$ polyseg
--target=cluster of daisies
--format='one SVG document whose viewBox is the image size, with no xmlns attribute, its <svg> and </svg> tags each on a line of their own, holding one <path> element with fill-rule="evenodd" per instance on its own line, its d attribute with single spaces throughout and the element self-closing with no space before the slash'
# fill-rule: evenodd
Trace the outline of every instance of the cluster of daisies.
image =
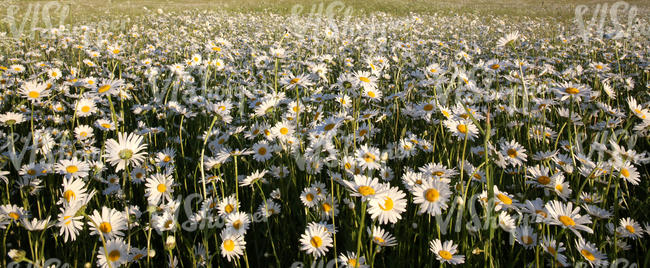
<svg viewBox="0 0 650 268">
<path fill-rule="evenodd" d="M 620 257 L 642 263 L 650 229 L 647 208 L 650 125 L 650 68 L 647 38 L 631 35 L 615 40 L 594 36 L 588 44 L 569 25 L 557 24 L 554 19 L 433 15 L 397 17 L 379 13 L 355 18 L 325 20 L 261 13 L 257 15 L 201 11 L 149 14 L 136 18 L 124 32 L 107 32 L 106 22 L 48 30 L 37 40 L 17 40 L 0 59 L 0 186 L 0 233 L 5 239 L 3 267 L 14 261 L 41 265 L 53 257 L 74 265 L 121 266 L 289 266 L 298 261 L 334 260 L 346 267 L 423 266 L 433 263 L 499 266 L 513 264 L 559 267 L 588 263 L 592 266 L 608 265 Z"/>
</svg>

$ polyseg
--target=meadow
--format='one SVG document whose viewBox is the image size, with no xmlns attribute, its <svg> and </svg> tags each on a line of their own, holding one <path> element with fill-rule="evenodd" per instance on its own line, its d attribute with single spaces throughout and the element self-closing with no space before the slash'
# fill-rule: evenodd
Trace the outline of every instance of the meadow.
<svg viewBox="0 0 650 268">
<path fill-rule="evenodd" d="M 0 35 L 0 267 L 258 267 L 650 267 L 649 165 L 650 161 L 650 32 L 645 1 L 447 1 L 218 1 L 29 1 L 6 1 Z"/>
</svg>

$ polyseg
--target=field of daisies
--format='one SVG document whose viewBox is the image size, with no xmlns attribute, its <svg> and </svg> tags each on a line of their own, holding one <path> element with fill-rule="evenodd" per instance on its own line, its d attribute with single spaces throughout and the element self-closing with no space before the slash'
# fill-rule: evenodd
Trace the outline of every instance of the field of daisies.
<svg viewBox="0 0 650 268">
<path fill-rule="evenodd" d="M 36 37 L 5 41 L 0 47 L 0 258 L 2 267 L 66 265 L 73 267 L 415 267 L 463 266 L 474 267 L 644 267 L 650 264 L 649 168 L 650 158 L 650 56 L 648 36 L 631 31 L 614 35 L 615 27 L 605 27 L 604 34 L 550 18 L 462 15 L 393 16 L 381 13 L 350 17 L 320 18 L 259 13 L 254 15 L 216 11 L 157 12 L 129 18 L 125 28 L 108 30 L 109 20 L 39 31 Z"/>
</svg>

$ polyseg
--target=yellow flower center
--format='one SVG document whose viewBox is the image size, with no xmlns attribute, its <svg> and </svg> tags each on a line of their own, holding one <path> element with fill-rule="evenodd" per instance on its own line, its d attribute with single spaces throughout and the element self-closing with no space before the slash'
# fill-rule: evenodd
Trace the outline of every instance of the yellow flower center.
<svg viewBox="0 0 650 268">
<path fill-rule="evenodd" d="M 490 66 L 491 69 L 496 70 L 500 68 L 500 65 L 498 64 L 494 64 Z"/>
<path fill-rule="evenodd" d="M 323 210 L 323 211 L 327 212 L 331 211 L 332 207 L 332 205 L 328 203 L 323 203 L 321 206 L 321 207 Z"/>
<path fill-rule="evenodd" d="M 565 91 L 566 93 L 574 95 L 580 93 L 580 90 L 574 87 L 569 87 L 565 89 Z"/>
<path fill-rule="evenodd" d="M 9 211 L 8 216 L 11 218 L 15 220 L 17 220 L 21 217 L 20 216 L 18 213 L 14 212 L 10 212 Z"/>
<path fill-rule="evenodd" d="M 440 195 L 439 191 L 437 189 L 431 188 L 432 189 L 428 189 L 425 193 L 425 199 L 429 202 L 434 202 L 438 200 Z"/>
<path fill-rule="evenodd" d="M 108 222 L 102 222 L 99 226 L 99 230 L 104 233 L 108 233 L 112 231 L 112 227 L 110 223 Z"/>
<path fill-rule="evenodd" d="M 537 179 L 538 183 L 543 184 L 541 185 L 545 185 L 549 183 L 550 183 L 550 178 L 547 176 L 539 176 Z"/>
<path fill-rule="evenodd" d="M 98 91 L 99 93 L 103 93 L 107 91 L 111 88 L 111 85 L 104 85 L 100 87 L 99 86 Z"/>
<path fill-rule="evenodd" d="M 630 174 L 628 170 L 624 168 L 623 168 L 620 173 L 622 173 L 620 174 L 627 178 L 628 176 L 629 178 Z"/>
<path fill-rule="evenodd" d="M 439 256 L 446 260 L 451 260 L 452 258 L 452 254 L 448 251 L 444 250 L 440 250 L 438 253 Z"/>
<path fill-rule="evenodd" d="M 462 133 L 465 134 L 467 134 L 468 130 L 466 125 L 462 124 L 458 124 L 460 125 L 457 125 L 457 130 Z"/>
<path fill-rule="evenodd" d="M 529 245 L 533 243 L 533 238 L 530 236 L 522 236 L 522 242 L 523 240 L 524 244 Z"/>
<path fill-rule="evenodd" d="M 359 77 L 359 80 L 365 83 L 371 82 L 369 81 L 371 80 L 367 77 Z"/>
<path fill-rule="evenodd" d="M 332 130 L 335 126 L 335 124 L 329 123 L 331 124 L 327 124 L 324 128 L 324 130 L 328 131 Z"/>
<path fill-rule="evenodd" d="M 507 205 L 511 205 L 512 203 L 512 199 L 505 195 L 501 193 L 499 193 L 498 195 L 497 193 L 497 198 L 502 202 Z"/>
<path fill-rule="evenodd" d="M 376 95 L 374 91 L 368 91 L 368 93 L 367 93 L 369 97 L 374 98 L 376 97 Z"/>
<path fill-rule="evenodd" d="M 516 150 L 511 148 L 512 149 L 508 149 L 507 152 L 508 156 L 512 158 L 513 158 L 517 157 L 518 153 Z"/>
<path fill-rule="evenodd" d="M 317 236 L 313 236 L 310 240 L 310 244 L 314 247 L 316 248 L 320 248 L 322 246 L 322 242 L 323 243 L 321 238 Z"/>
<path fill-rule="evenodd" d="M 236 229 L 238 230 L 242 227 L 242 223 L 241 220 L 236 220 L 238 221 L 233 222 L 232 226 Z"/>
<path fill-rule="evenodd" d="M 119 250 L 116 249 L 111 251 L 108 256 L 108 260 L 111 262 L 115 262 L 120 259 L 121 255 Z"/>
<path fill-rule="evenodd" d="M 66 171 L 67 173 L 71 173 L 71 174 L 75 173 L 79 170 L 77 166 L 73 165 L 69 165 L 71 166 L 66 167 Z"/>
<path fill-rule="evenodd" d="M 568 216 L 563 215 L 558 218 L 560 222 L 566 226 L 575 226 L 575 223 L 573 219 L 572 219 Z"/>
<path fill-rule="evenodd" d="M 76 199 L 76 195 L 74 191 L 70 190 L 68 190 L 64 192 L 63 196 L 67 201 L 68 202 L 69 202 L 74 199 Z"/>
<path fill-rule="evenodd" d="M 368 186 L 360 186 L 358 189 L 359 193 L 363 196 L 373 195 L 375 194 L 375 190 L 372 187 Z"/>
<path fill-rule="evenodd" d="M 156 188 L 158 192 L 163 193 L 167 191 L 167 186 L 165 184 L 161 183 L 159 184 L 158 184 Z"/>
<path fill-rule="evenodd" d="M 283 135 L 287 135 L 289 131 L 288 128 L 284 127 L 283 126 L 280 130 L 280 133 Z"/>
<path fill-rule="evenodd" d="M 584 249 L 580 251 L 583 256 L 588 260 L 590 261 L 594 261 L 595 260 L 595 256 L 589 251 L 585 249 Z"/>
<path fill-rule="evenodd" d="M 170 162 L 171 161 L 171 157 L 169 156 L 165 156 L 163 160 L 163 162 Z"/>
<path fill-rule="evenodd" d="M 294 78 L 290 80 L 290 84 L 294 84 L 298 83 L 300 79 L 298 78 Z"/>
<path fill-rule="evenodd" d="M 226 251 L 230 252 L 234 250 L 235 246 L 235 244 L 233 240 L 229 239 L 223 242 L 223 246 Z"/>
<path fill-rule="evenodd" d="M 234 206 L 230 204 L 227 204 L 224 210 L 225 210 L 226 213 L 230 213 L 234 211 Z"/>
<path fill-rule="evenodd" d="M 628 232 L 633 233 L 635 233 L 635 228 L 631 225 L 626 225 L 625 228 Z"/>
<path fill-rule="evenodd" d="M 380 209 L 384 210 L 385 211 L 389 211 L 394 207 L 394 203 L 392 199 L 390 197 L 386 197 L 384 201 L 385 201 L 383 207 L 380 203 L 379 205 Z"/>
<path fill-rule="evenodd" d="M 368 152 L 364 154 L 364 161 L 367 163 L 372 163 L 376 160 L 376 156 L 373 154 L 369 152 Z"/>
<path fill-rule="evenodd" d="M 90 107 L 88 106 L 83 106 L 81 109 L 82 112 L 84 113 L 88 113 L 90 111 Z"/>
<path fill-rule="evenodd" d="M 31 91 L 28 93 L 28 97 L 34 99 L 38 98 L 39 96 L 40 98 L 40 93 L 37 91 Z"/>
<path fill-rule="evenodd" d="M 426 104 L 423 108 L 423 110 L 428 111 L 434 110 L 433 109 L 434 106 L 431 104 Z"/>
<path fill-rule="evenodd" d="M 258 154 L 263 155 L 265 155 L 267 151 L 265 147 L 262 147 L 258 149 Z"/>
</svg>

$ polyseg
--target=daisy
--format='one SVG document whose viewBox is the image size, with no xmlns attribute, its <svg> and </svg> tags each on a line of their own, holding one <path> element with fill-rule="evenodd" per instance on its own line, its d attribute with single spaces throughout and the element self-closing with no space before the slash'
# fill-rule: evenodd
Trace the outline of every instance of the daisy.
<svg viewBox="0 0 650 268">
<path fill-rule="evenodd" d="M 293 135 L 295 131 L 294 126 L 287 121 L 282 121 L 276 125 L 270 130 L 272 134 L 272 137 L 277 138 L 282 141 L 286 141 Z"/>
<path fill-rule="evenodd" d="M 242 255 L 245 248 L 246 243 L 243 236 L 233 231 L 228 229 L 224 229 L 221 234 L 222 241 L 221 248 L 222 256 L 227 258 L 230 263 L 234 259 L 238 259 Z"/>
<path fill-rule="evenodd" d="M 78 203 L 75 205 L 60 208 L 60 213 L 58 216 L 58 222 L 55 224 L 60 228 L 59 235 L 64 235 L 64 242 L 71 241 L 75 241 L 77 236 L 79 232 L 83 227 L 84 223 L 82 221 L 83 217 L 82 215 L 76 216 L 77 213 L 82 204 Z"/>
<path fill-rule="evenodd" d="M 165 148 L 162 152 L 158 152 L 156 156 L 157 162 L 161 167 L 166 167 L 172 165 L 173 165 L 176 154 L 175 150 L 172 148 Z"/>
<path fill-rule="evenodd" d="M 101 246 L 98 252 L 97 261 L 98 266 L 105 268 L 110 267 L 119 267 L 124 264 L 128 263 L 128 247 L 121 238 L 117 237 L 106 241 L 106 247 Z"/>
<path fill-rule="evenodd" d="M 152 218 L 152 224 L 156 231 L 160 234 L 165 231 L 174 231 L 176 227 L 176 221 L 174 215 L 170 213 L 167 211 L 163 212 L 165 213 L 159 214 L 161 213 L 156 213 Z"/>
<path fill-rule="evenodd" d="M 554 176 L 554 178 L 553 182 L 548 186 L 553 188 L 552 189 L 558 196 L 564 200 L 566 200 L 571 195 L 572 191 L 570 188 L 570 184 L 569 183 L 564 181 L 565 177 L 561 174 L 557 176 Z"/>
<path fill-rule="evenodd" d="M 25 122 L 25 118 L 23 114 L 11 112 L 8 112 L 1 115 L 0 116 L 0 120 L 3 124 L 8 126 L 12 126 Z"/>
<path fill-rule="evenodd" d="M 147 145 L 142 143 L 144 137 L 133 133 L 127 135 L 122 133 L 118 133 L 118 141 L 111 139 L 106 142 L 106 153 L 104 156 L 110 164 L 116 167 L 116 172 L 125 169 L 126 165 L 138 166 L 144 162 L 146 152 L 141 152 L 147 148 Z"/>
<path fill-rule="evenodd" d="M 24 217 L 28 217 L 28 211 L 26 211 L 21 207 L 15 206 L 17 205 L 8 204 L 6 205 L 1 205 L 0 208 L 0 214 L 9 218 L 15 221 L 19 221 L 20 220 Z"/>
<path fill-rule="evenodd" d="M 372 242 L 380 246 L 385 247 L 391 247 L 397 245 L 397 242 L 395 238 L 389 233 L 385 231 L 385 230 L 378 226 L 373 226 L 371 231 L 369 227 L 368 232 L 372 239 Z"/>
<path fill-rule="evenodd" d="M 514 219 L 505 211 L 503 211 L 499 214 L 498 219 L 498 224 L 504 231 L 509 232 L 514 232 L 516 227 L 515 224 L 515 219 Z"/>
<path fill-rule="evenodd" d="M 564 82 L 560 84 L 556 84 L 553 90 L 562 100 L 566 100 L 570 98 L 573 98 L 579 101 L 583 97 L 589 97 L 591 94 L 591 90 L 585 85 Z"/>
<path fill-rule="evenodd" d="M 580 253 L 589 263 L 592 267 L 597 266 L 595 267 L 602 266 L 607 266 L 609 263 L 607 259 L 606 255 L 598 251 L 598 249 L 594 243 L 587 242 L 581 238 L 577 239 L 579 240 L 575 240 L 576 248 Z"/>
<path fill-rule="evenodd" d="M 407 201 L 405 198 L 406 194 L 397 187 L 392 187 L 387 190 L 377 195 L 370 199 L 368 212 L 373 220 L 378 220 L 379 224 L 395 223 L 402 218 L 400 214 L 406 211 Z"/>
<path fill-rule="evenodd" d="M 515 229 L 516 241 L 524 246 L 524 248 L 529 249 L 534 248 L 537 244 L 537 235 L 530 226 L 526 225 L 523 225 L 519 226 Z"/>
<path fill-rule="evenodd" d="M 218 204 L 218 214 L 223 217 L 236 211 L 239 211 L 239 203 L 236 199 L 234 194 L 225 198 L 220 202 Z"/>
<path fill-rule="evenodd" d="M 226 222 L 226 228 L 232 229 L 235 232 L 243 236 L 245 234 L 249 227 L 250 222 L 250 218 L 248 214 L 244 212 L 235 212 L 226 216 L 225 220 Z"/>
<path fill-rule="evenodd" d="M 163 204 L 171 200 L 174 191 L 173 187 L 174 183 L 172 176 L 168 174 L 163 174 L 157 173 L 148 178 L 145 185 L 146 186 L 145 195 L 150 205 L 156 206 L 162 201 Z"/>
<path fill-rule="evenodd" d="M 517 31 L 506 34 L 505 36 L 504 36 L 498 39 L 497 44 L 497 48 L 502 48 L 513 44 L 519 37 L 519 32 Z"/>
<path fill-rule="evenodd" d="M 114 122 L 111 121 L 106 119 L 99 119 L 95 122 L 95 126 L 99 128 L 103 131 L 112 131 L 116 129 Z"/>
<path fill-rule="evenodd" d="M 368 200 L 374 197 L 377 193 L 381 193 L 383 189 L 382 188 L 377 178 L 373 178 L 362 175 L 354 175 L 353 181 L 343 181 L 343 184 L 352 192 L 350 196 L 362 197 L 362 201 Z"/>
<path fill-rule="evenodd" d="M 63 187 L 61 200 L 56 204 L 69 204 L 79 202 L 85 203 L 94 193 L 94 191 L 90 194 L 86 193 L 86 185 L 84 181 L 80 178 L 66 177 L 63 181 Z"/>
<path fill-rule="evenodd" d="M 344 267 L 355 268 L 365 268 L 370 267 L 364 263 L 367 261 L 364 259 L 366 258 L 362 256 L 359 258 L 357 258 L 356 254 L 357 253 L 348 251 L 345 253 L 340 253 L 339 258 Z"/>
<path fill-rule="evenodd" d="M 39 101 L 40 99 L 49 97 L 50 92 L 47 88 L 47 84 L 34 81 L 30 81 L 24 83 L 21 87 L 20 92 L 23 96 L 25 98 L 33 102 Z"/>
<path fill-rule="evenodd" d="M 102 207 L 101 215 L 98 210 L 94 210 L 92 215 L 90 215 L 90 220 L 93 221 L 89 224 L 92 230 L 91 234 L 102 234 L 107 239 L 115 237 L 124 235 L 122 231 L 126 229 L 126 218 L 123 213 L 115 209 L 106 207 Z"/>
<path fill-rule="evenodd" d="M 317 193 L 316 189 L 312 188 L 313 187 L 304 188 L 300 196 L 301 201 L 306 207 L 311 208 L 315 206 L 323 197 L 319 196 Z"/>
<path fill-rule="evenodd" d="M 448 263 L 454 265 L 463 264 L 466 258 L 462 255 L 454 255 L 457 251 L 458 244 L 456 245 L 451 241 L 446 241 L 443 243 L 440 239 L 436 239 L 429 242 L 430 250 L 436 255 L 436 259 L 442 263 Z"/>
<path fill-rule="evenodd" d="M 242 180 L 240 182 L 240 186 L 249 186 L 253 187 L 254 183 L 264 179 L 264 177 L 268 171 L 266 170 L 261 170 L 263 171 L 256 170 L 256 171 L 246 177 Z"/>
<path fill-rule="evenodd" d="M 620 177 L 621 177 L 626 181 L 634 185 L 638 185 L 640 181 L 640 174 L 637 170 L 630 162 L 626 161 L 625 162 L 621 164 L 616 166 L 616 168 L 619 172 Z"/>
<path fill-rule="evenodd" d="M 419 214 L 425 213 L 425 212 L 432 216 L 440 215 L 448 207 L 447 203 L 451 195 L 448 184 L 440 180 L 424 180 L 421 185 L 416 185 L 413 189 L 413 196 L 414 194 L 413 202 L 420 205 Z"/>
<path fill-rule="evenodd" d="M 354 74 L 355 78 L 353 81 L 354 81 L 354 86 L 358 88 L 369 89 L 376 89 L 377 87 L 377 78 L 371 75 L 370 72 L 359 71 Z M 374 97 L 369 96 L 373 99 Z"/>
<path fill-rule="evenodd" d="M 100 96 L 112 95 L 116 95 L 119 91 L 119 88 L 125 83 L 121 80 L 106 80 L 102 83 L 97 85 L 96 90 L 96 94 Z"/>
<path fill-rule="evenodd" d="M 76 108 L 76 115 L 81 118 L 90 116 L 90 115 L 94 114 L 97 110 L 95 103 L 92 99 L 86 98 L 84 98 L 77 101 Z"/>
<path fill-rule="evenodd" d="M 643 232 L 642 228 L 639 223 L 635 221 L 635 220 L 628 217 L 620 220 L 620 225 L 618 229 L 618 232 L 622 234 L 623 237 L 628 237 L 633 239 L 642 238 L 643 234 Z"/>
<path fill-rule="evenodd" d="M 333 216 L 337 216 L 339 211 L 336 198 L 331 196 L 322 200 L 319 206 L 319 210 L 321 213 L 321 218 L 324 220 L 328 220 Z"/>
<path fill-rule="evenodd" d="M 448 130 L 455 136 L 460 140 L 465 140 L 466 138 L 470 141 L 474 141 L 478 134 L 478 129 L 471 121 L 467 120 L 445 120 L 444 123 Z"/>
<path fill-rule="evenodd" d="M 371 170 L 380 169 L 382 160 L 380 157 L 380 153 L 379 149 L 371 146 L 366 145 L 362 145 L 357 151 L 356 156 L 357 154 L 357 163 L 362 167 L 367 170 Z"/>
<path fill-rule="evenodd" d="M 565 251 L 566 249 L 563 243 L 562 242 L 558 242 L 551 236 L 550 238 L 544 237 L 542 239 L 541 245 L 544 251 L 550 254 L 554 259 L 563 264 L 567 262 L 567 257 L 561 253 Z"/>
<path fill-rule="evenodd" d="M 262 162 L 266 161 L 272 157 L 273 149 L 267 142 L 263 141 L 258 143 L 253 146 L 253 151 L 254 153 L 253 158 L 257 161 Z"/>
<path fill-rule="evenodd" d="M 67 178 L 83 178 L 88 176 L 89 166 L 85 161 L 80 161 L 75 157 L 70 160 L 60 160 L 55 166 L 55 168 L 59 174 L 63 175 Z"/>
<path fill-rule="evenodd" d="M 561 201 L 553 200 L 546 204 L 545 207 L 548 212 L 549 216 L 549 223 L 553 225 L 558 225 L 569 229 L 578 236 L 581 237 L 580 233 L 577 231 L 584 231 L 588 233 L 593 233 L 592 229 L 585 225 L 591 223 L 590 217 L 586 215 L 583 216 L 579 215 L 580 207 L 573 208 L 573 204 L 570 202 L 565 205 Z"/>
<path fill-rule="evenodd" d="M 520 166 L 527 161 L 526 158 L 527 158 L 526 149 L 522 146 L 521 146 L 517 141 L 513 140 L 509 142 L 502 142 L 500 148 L 501 146 L 501 154 L 505 157 L 508 164 L 514 166 Z"/>
<path fill-rule="evenodd" d="M 307 227 L 304 234 L 301 235 L 300 241 L 302 245 L 301 250 L 313 255 L 315 259 L 318 258 L 328 252 L 328 248 L 332 246 L 332 241 L 331 235 L 324 226 L 314 223 L 310 223 Z"/>
<path fill-rule="evenodd" d="M 93 135 L 93 130 L 90 126 L 86 125 L 80 125 L 76 127 L 75 127 L 74 131 L 75 135 L 75 138 L 82 141 L 88 139 L 92 138 L 94 134 Z"/>
</svg>

